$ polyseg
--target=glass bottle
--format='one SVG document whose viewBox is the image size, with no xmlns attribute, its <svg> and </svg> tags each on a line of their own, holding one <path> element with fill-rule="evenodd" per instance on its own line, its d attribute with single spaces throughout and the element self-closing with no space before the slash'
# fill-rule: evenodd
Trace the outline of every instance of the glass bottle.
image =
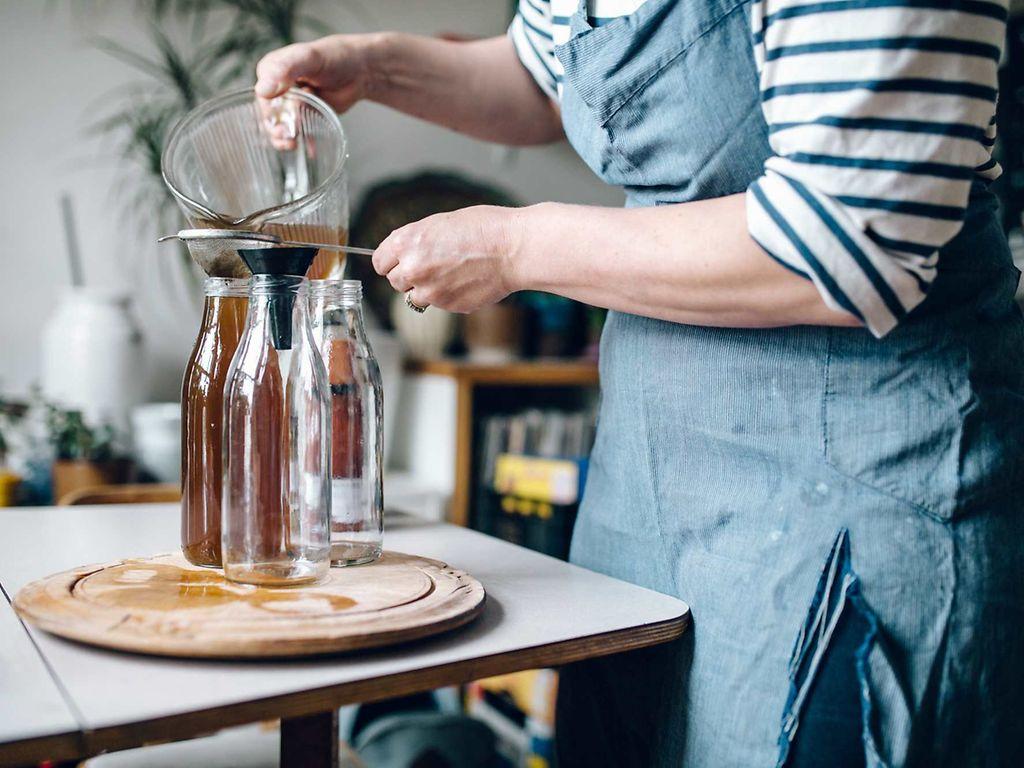
<svg viewBox="0 0 1024 768">
<path fill-rule="evenodd" d="M 221 567 L 221 526 L 223 389 L 226 375 L 243 330 L 248 302 L 248 279 L 208 277 L 204 282 L 205 300 L 200 330 L 184 374 L 181 403 L 182 413 L 181 469 L 182 485 L 181 518 L 181 545 L 184 556 L 196 566 Z"/>
<path fill-rule="evenodd" d="M 371 562 L 379 557 L 382 550 L 383 514 L 382 464 L 383 460 L 383 403 L 380 371 L 365 332 L 361 305 L 362 285 L 356 280 L 316 280 L 310 282 L 313 334 L 326 367 L 331 396 L 331 560 L 334 565 L 350 565 Z"/>
<path fill-rule="evenodd" d="M 251 279 L 246 326 L 225 383 L 225 464 L 223 502 L 223 551 L 225 576 L 233 581 L 270 585 L 302 584 L 326 575 L 330 554 L 329 395 L 325 369 L 310 329 L 306 279 L 300 277 L 257 274 Z"/>
</svg>

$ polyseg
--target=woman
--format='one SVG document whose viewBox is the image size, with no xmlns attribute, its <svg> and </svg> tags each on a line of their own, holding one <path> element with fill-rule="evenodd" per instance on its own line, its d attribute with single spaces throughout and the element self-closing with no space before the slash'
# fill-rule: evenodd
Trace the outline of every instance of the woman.
<svg viewBox="0 0 1024 768">
<path fill-rule="evenodd" d="M 692 608 L 693 628 L 680 644 L 568 669 L 563 676 L 558 729 L 562 766 L 920 766 L 1019 765 L 1024 741 L 1015 717 L 1024 701 L 1024 574 L 1017 560 L 1024 551 L 1024 322 L 1012 299 L 1017 280 L 986 183 L 1000 172 L 992 158 L 997 69 L 1006 18 L 1006 0 L 588 0 L 522 0 L 508 37 L 459 44 L 400 34 L 336 36 L 272 52 L 259 63 L 257 94 L 270 99 L 294 84 L 312 88 L 340 111 L 365 98 L 481 139 L 521 146 L 567 139 L 602 180 L 625 188 L 626 209 L 545 204 L 519 209 L 480 207 L 434 216 L 396 231 L 377 250 L 373 265 L 411 304 L 467 312 L 523 289 L 547 291 L 610 309 L 601 347 L 602 401 L 599 432 L 572 549 L 574 562 L 686 599 Z"/>
</svg>

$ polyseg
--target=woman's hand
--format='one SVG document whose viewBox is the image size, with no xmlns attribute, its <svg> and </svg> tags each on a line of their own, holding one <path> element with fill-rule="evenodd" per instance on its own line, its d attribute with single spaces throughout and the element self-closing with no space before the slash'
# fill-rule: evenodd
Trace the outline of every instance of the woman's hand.
<svg viewBox="0 0 1024 768">
<path fill-rule="evenodd" d="M 499 301 L 517 289 L 514 272 L 519 209 L 490 206 L 476 206 L 448 213 L 437 214 L 396 230 L 376 249 L 373 259 L 374 270 L 387 278 L 397 292 L 410 292 L 410 299 L 418 306 L 435 306 L 453 312 L 466 313 Z"/>
<path fill-rule="evenodd" d="M 374 35 L 334 35 L 311 42 L 293 44 L 268 53 L 258 63 L 255 90 L 258 97 L 267 100 L 280 96 L 291 87 L 309 88 L 339 112 L 343 112 L 365 97 L 370 88 L 372 68 L 369 63 L 369 53 Z"/>
<path fill-rule="evenodd" d="M 273 100 L 291 87 L 308 88 L 342 113 L 364 98 L 479 139 L 514 145 L 536 145 L 560 140 L 563 135 L 558 107 L 543 93 L 519 60 L 511 40 L 506 35 L 467 42 L 456 42 L 395 32 L 328 36 L 309 43 L 293 44 L 265 55 L 257 66 L 256 93 L 266 116 L 274 120 Z M 287 136 L 274 135 L 275 141 L 287 141 Z"/>
</svg>

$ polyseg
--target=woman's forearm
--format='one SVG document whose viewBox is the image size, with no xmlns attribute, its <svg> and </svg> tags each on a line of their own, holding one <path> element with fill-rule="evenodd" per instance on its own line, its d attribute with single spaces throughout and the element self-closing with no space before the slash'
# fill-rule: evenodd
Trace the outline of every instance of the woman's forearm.
<svg viewBox="0 0 1024 768">
<path fill-rule="evenodd" d="M 367 50 L 367 98 L 406 113 L 480 139 L 512 145 L 542 144 L 559 140 L 563 135 L 557 106 L 543 93 L 520 62 L 511 41 L 505 36 L 470 42 L 456 42 L 400 33 L 375 35 Z"/>
<path fill-rule="evenodd" d="M 854 326 L 860 323 L 849 314 L 828 309 L 812 282 L 776 263 L 751 239 L 747 232 L 744 194 L 710 200 L 649 208 L 619 209 L 544 203 L 514 213 L 508 269 L 514 288 L 540 290 L 567 296 L 593 305 L 681 323 L 731 327 L 768 327 L 800 324 Z"/>
</svg>

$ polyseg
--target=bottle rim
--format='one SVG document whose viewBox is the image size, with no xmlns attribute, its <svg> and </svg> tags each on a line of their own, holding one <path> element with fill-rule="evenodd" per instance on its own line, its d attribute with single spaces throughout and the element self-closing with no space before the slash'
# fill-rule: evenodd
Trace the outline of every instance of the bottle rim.
<svg viewBox="0 0 1024 768">
<path fill-rule="evenodd" d="M 211 277 L 204 277 L 203 287 L 205 296 L 212 297 L 244 298 L 248 296 L 250 280 L 249 278 Z"/>
<path fill-rule="evenodd" d="M 361 301 L 362 295 L 362 284 L 360 280 L 344 279 L 319 279 L 309 281 L 309 290 L 311 298 L 337 300 L 345 302 L 357 303 Z"/>
</svg>

